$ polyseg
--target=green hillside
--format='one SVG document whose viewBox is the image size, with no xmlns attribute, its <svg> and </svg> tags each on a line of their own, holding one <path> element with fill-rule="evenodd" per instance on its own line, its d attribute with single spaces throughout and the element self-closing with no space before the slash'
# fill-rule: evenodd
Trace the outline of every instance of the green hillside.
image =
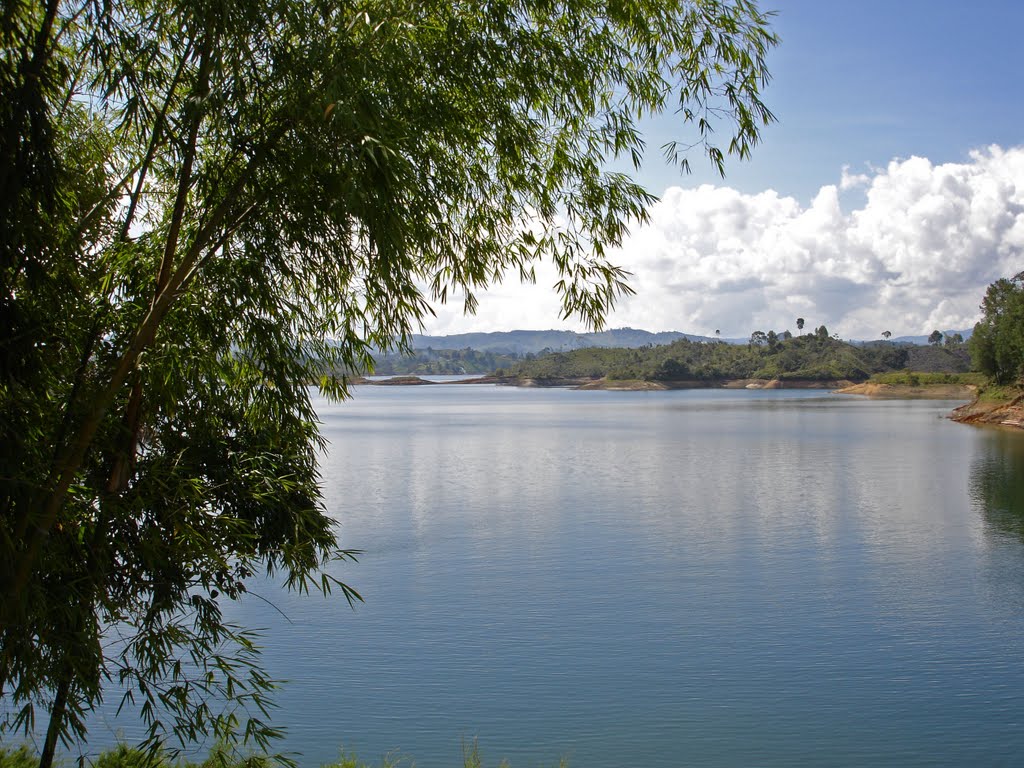
<svg viewBox="0 0 1024 768">
<path fill-rule="evenodd" d="M 789 339 L 762 334 L 745 346 L 717 342 L 698 342 L 682 339 L 667 345 L 630 349 L 605 349 L 589 348 L 540 356 L 533 360 L 523 360 L 507 372 L 522 378 L 548 379 L 588 377 L 627 380 L 708 382 L 735 379 L 769 379 L 826 381 L 841 380 L 862 381 L 877 373 L 907 369 L 909 361 L 914 360 L 923 366 L 913 370 L 963 372 L 969 368 L 966 354 L 960 349 L 932 347 L 921 353 L 919 348 L 885 343 L 853 345 L 825 335 L 810 334 Z"/>
</svg>

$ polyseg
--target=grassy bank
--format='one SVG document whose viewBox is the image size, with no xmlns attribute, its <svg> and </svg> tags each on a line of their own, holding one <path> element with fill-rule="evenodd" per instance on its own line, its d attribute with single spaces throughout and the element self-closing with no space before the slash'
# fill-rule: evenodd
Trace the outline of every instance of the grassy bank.
<svg viewBox="0 0 1024 768">
<path fill-rule="evenodd" d="M 922 372 L 902 370 L 875 374 L 868 379 L 868 383 L 895 386 L 915 387 L 943 385 L 983 387 L 987 378 L 981 373 L 956 373 Z"/>
<path fill-rule="evenodd" d="M 1024 395 L 1024 390 L 1015 386 L 1003 386 L 989 383 L 979 387 L 977 399 L 979 403 L 985 403 L 1000 404 L 1013 402 Z"/>
<path fill-rule="evenodd" d="M 899 371 L 874 374 L 866 381 L 841 388 L 836 391 L 842 394 L 851 394 L 883 399 L 942 399 L 972 401 L 976 400 L 978 391 L 985 381 L 984 375 L 974 373 L 955 373 Z"/>
</svg>

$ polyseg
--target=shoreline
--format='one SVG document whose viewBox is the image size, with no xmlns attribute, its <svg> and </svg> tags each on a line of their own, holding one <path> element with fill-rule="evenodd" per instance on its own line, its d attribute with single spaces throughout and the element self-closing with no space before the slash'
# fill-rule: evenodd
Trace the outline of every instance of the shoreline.
<svg viewBox="0 0 1024 768">
<path fill-rule="evenodd" d="M 774 379 L 696 380 L 678 380 L 656 381 L 633 379 L 616 379 L 580 377 L 526 378 L 487 375 L 471 378 L 441 381 L 433 381 L 417 375 L 404 374 L 375 380 L 364 377 L 355 378 L 350 383 L 354 385 L 387 386 L 441 385 L 460 384 L 489 384 L 530 388 L 569 388 L 593 391 L 662 391 L 692 389 L 821 389 L 838 390 L 856 385 L 848 380 Z"/>
<path fill-rule="evenodd" d="M 479 377 L 444 381 L 432 381 L 416 375 L 399 375 L 390 378 L 373 380 L 361 376 L 350 383 L 357 385 L 382 386 L 406 386 L 460 384 L 485 384 L 531 388 L 568 388 L 590 391 L 607 391 L 636 392 L 693 389 L 830 389 L 833 393 L 880 399 L 928 399 L 969 401 L 954 409 L 948 416 L 952 421 L 965 424 L 1015 429 L 1024 429 L 1024 392 L 1009 400 L 981 400 L 978 386 L 971 384 L 925 384 L 921 385 L 887 384 L 867 381 L 857 383 L 845 380 L 824 381 L 791 379 L 750 379 L 709 381 L 691 380 L 665 381 L 595 379 L 587 377 L 538 379 L 521 379 L 517 377 L 485 375 Z"/>
<path fill-rule="evenodd" d="M 881 399 L 962 399 L 968 401 L 952 410 L 947 417 L 952 421 L 963 424 L 1018 430 L 1024 429 L 1024 392 L 1010 399 L 983 399 L 978 386 L 972 385 L 932 384 L 915 386 L 905 385 L 894 385 L 866 382 L 837 390 L 841 394 L 852 394 Z"/>
<path fill-rule="evenodd" d="M 885 384 L 868 381 L 847 386 L 836 390 L 836 394 L 850 394 L 881 399 L 946 399 L 975 400 L 978 395 L 978 387 L 972 384 L 926 384 L 918 385 L 896 384 Z"/>
<path fill-rule="evenodd" d="M 954 421 L 966 424 L 982 426 L 991 426 L 1018 430 L 1024 428 L 1024 394 L 1020 394 L 1010 400 L 982 400 L 978 399 L 955 408 L 949 418 Z"/>
</svg>

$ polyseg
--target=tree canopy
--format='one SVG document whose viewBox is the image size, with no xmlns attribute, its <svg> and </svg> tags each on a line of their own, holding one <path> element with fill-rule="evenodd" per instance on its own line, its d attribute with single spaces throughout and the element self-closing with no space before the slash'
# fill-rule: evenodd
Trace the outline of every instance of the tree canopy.
<svg viewBox="0 0 1024 768">
<path fill-rule="evenodd" d="M 316 462 L 319 440 L 308 384 L 343 397 L 347 372 L 371 366 L 371 350 L 403 345 L 435 302 L 461 296 L 472 312 L 477 292 L 508 274 L 529 281 L 538 258 L 555 262 L 565 312 L 597 327 L 628 284 L 609 254 L 631 225 L 644 221 L 652 196 L 618 167 L 641 164 L 646 149 L 639 121 L 661 111 L 677 117 L 678 141 L 662 148 L 667 160 L 685 168 L 695 150 L 721 170 L 728 155 L 746 158 L 772 115 L 762 102 L 766 54 L 777 40 L 752 0 L 501 1 L 356 0 L 9 0 L 0 17 L 0 277 L 0 510 L 0 687 L 12 726 L 33 728 L 37 705 L 50 712 L 42 762 L 51 760 L 56 739 L 84 735 L 83 716 L 114 677 L 137 699 L 155 744 L 171 733 L 186 741 L 208 732 L 226 738 L 244 723 L 243 735 L 264 746 L 275 730 L 261 719 L 270 683 L 253 660 L 248 636 L 222 620 L 219 601 L 241 597 L 253 573 L 281 571 L 291 587 L 331 589 L 324 565 L 347 556 L 320 498 Z"/>
<path fill-rule="evenodd" d="M 727 380 L 760 379 L 830 381 L 843 380 L 862 381 L 877 373 L 904 369 L 914 349 L 889 345 L 857 345 L 845 343 L 829 337 L 810 334 L 783 339 L 784 334 L 775 334 L 775 343 L 769 343 L 768 333 L 757 331 L 761 340 L 735 345 L 722 342 L 704 342 L 681 339 L 670 344 L 634 349 L 610 348 L 587 348 L 538 356 L 534 359 L 521 361 L 510 369 L 514 376 L 530 379 L 608 378 L 614 380 L 636 380 L 717 384 Z"/>
<path fill-rule="evenodd" d="M 983 317 L 976 325 L 968 343 L 975 368 L 993 379 L 997 384 L 1006 385 L 1019 383 L 1024 376 L 1024 271 L 1009 279 L 1001 278 L 989 286 L 981 306 Z"/>
</svg>

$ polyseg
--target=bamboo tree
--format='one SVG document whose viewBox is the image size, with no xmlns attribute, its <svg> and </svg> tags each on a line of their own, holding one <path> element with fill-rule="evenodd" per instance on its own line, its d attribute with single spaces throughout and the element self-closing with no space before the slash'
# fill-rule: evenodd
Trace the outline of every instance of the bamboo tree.
<svg viewBox="0 0 1024 768">
<path fill-rule="evenodd" d="M 476 293 L 509 273 L 530 280 L 538 258 L 557 265 L 564 311 L 598 327 L 617 298 L 631 289 L 609 255 L 654 198 L 628 175 L 607 170 L 614 161 L 643 162 L 642 116 L 670 110 L 679 114 L 679 140 L 663 151 L 685 168 L 694 149 L 721 170 L 728 154 L 746 158 L 771 114 L 761 101 L 767 51 L 777 42 L 750 0 L 504 1 L 485 4 L 398 0 L 362 1 L 14 0 L 3 7 L 0 67 L 0 322 L 0 391 L 5 417 L 0 428 L 0 687 L 16 727 L 32 728 L 37 704 L 50 709 L 43 763 L 51 761 L 58 740 L 85 737 L 84 716 L 115 679 L 149 724 L 150 744 L 236 734 L 265 748 L 276 732 L 264 715 L 273 683 L 261 672 L 250 635 L 222 620 L 221 603 L 245 597 L 247 579 L 260 572 L 281 573 L 289 587 L 358 594 L 336 578 L 336 561 L 350 559 L 320 498 L 316 456 L 321 445 L 307 384 L 338 398 L 346 394 L 346 372 L 368 369 L 372 350 L 403 346 L 434 303 L 461 294 L 472 311 Z"/>
</svg>

